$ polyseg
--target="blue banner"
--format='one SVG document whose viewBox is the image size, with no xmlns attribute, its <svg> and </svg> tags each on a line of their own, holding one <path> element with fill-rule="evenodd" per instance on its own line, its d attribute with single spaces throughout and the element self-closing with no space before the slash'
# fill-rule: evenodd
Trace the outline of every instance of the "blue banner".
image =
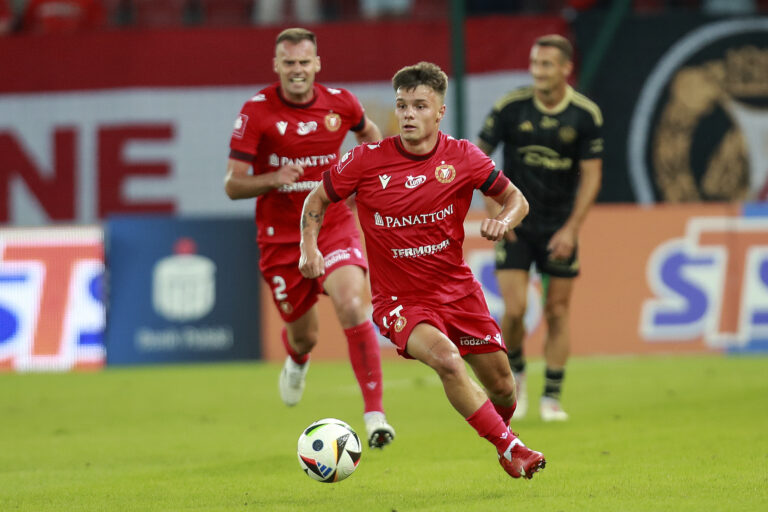
<svg viewBox="0 0 768 512">
<path fill-rule="evenodd" d="M 108 272 L 107 283 L 107 316 L 105 337 L 108 365 L 216 361 L 261 358 L 260 307 L 261 278 L 258 268 L 258 251 L 255 241 L 255 227 L 252 219 L 180 219 L 164 216 L 113 217 L 107 223 L 105 247 Z"/>
</svg>

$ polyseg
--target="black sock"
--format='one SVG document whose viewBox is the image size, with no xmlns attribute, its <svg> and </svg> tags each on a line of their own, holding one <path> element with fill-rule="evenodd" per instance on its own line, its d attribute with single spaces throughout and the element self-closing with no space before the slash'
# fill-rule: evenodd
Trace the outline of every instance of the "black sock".
<svg viewBox="0 0 768 512">
<path fill-rule="evenodd" d="M 564 369 L 558 370 L 553 370 L 549 368 L 546 368 L 545 373 L 545 381 L 544 396 L 559 400 L 560 398 L 561 390 L 564 378 Z"/>
<path fill-rule="evenodd" d="M 511 368 L 514 373 L 523 373 L 526 367 L 526 363 L 522 348 L 511 350 L 507 354 L 509 362 Z"/>
</svg>

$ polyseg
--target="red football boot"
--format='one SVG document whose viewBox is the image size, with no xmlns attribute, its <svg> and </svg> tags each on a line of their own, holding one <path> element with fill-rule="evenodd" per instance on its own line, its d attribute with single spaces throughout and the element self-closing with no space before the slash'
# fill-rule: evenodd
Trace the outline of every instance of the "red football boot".
<svg viewBox="0 0 768 512">
<path fill-rule="evenodd" d="M 535 473 L 545 468 L 546 461 L 542 453 L 527 448 L 519 439 L 514 438 L 503 454 L 498 454 L 500 464 L 508 474 L 514 478 L 524 478 L 531 479 Z"/>
</svg>

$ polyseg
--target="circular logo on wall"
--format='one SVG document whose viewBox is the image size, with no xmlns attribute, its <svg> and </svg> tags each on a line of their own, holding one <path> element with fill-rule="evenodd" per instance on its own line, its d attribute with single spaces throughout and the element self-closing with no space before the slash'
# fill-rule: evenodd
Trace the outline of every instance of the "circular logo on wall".
<svg viewBox="0 0 768 512">
<path fill-rule="evenodd" d="M 643 87 L 631 121 L 629 136 L 629 170 L 638 203 L 667 202 L 697 201 L 768 200 L 768 71 L 768 19 L 753 19 L 737 19 L 703 25 L 679 40 L 659 61 Z"/>
</svg>

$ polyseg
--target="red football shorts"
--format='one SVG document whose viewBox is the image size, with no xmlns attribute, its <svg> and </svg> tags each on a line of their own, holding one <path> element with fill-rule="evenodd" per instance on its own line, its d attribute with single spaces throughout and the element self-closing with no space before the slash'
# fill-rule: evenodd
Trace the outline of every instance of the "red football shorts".
<svg viewBox="0 0 768 512">
<path fill-rule="evenodd" d="M 406 350 L 407 342 L 414 327 L 421 323 L 428 323 L 443 332 L 457 347 L 461 355 L 488 353 L 506 349 L 499 326 L 490 314 L 482 290 L 478 288 L 474 293 L 447 304 L 430 305 L 423 302 L 399 300 L 374 305 L 374 318 L 382 334 L 395 344 L 400 355 L 410 358 Z"/>
<path fill-rule="evenodd" d="M 272 297 L 283 320 L 288 323 L 296 320 L 304 314 L 317 302 L 319 294 L 323 293 L 323 281 L 337 268 L 347 265 L 356 265 L 367 271 L 368 267 L 357 232 L 352 236 L 348 232 L 338 233 L 331 231 L 329 236 L 320 236 L 318 246 L 325 258 L 325 274 L 317 279 L 307 279 L 302 276 L 298 267 L 300 256 L 299 243 L 277 244 L 265 244 L 260 247 L 261 254 L 259 264 L 262 275 L 272 291 Z"/>
</svg>

